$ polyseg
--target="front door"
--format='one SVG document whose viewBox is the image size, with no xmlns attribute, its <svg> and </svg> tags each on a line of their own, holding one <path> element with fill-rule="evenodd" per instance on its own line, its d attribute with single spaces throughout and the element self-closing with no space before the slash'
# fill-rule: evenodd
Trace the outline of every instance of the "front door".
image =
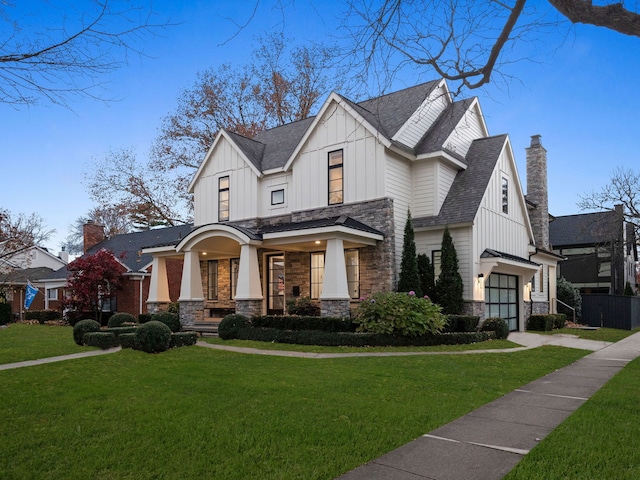
<svg viewBox="0 0 640 480">
<path fill-rule="evenodd" d="M 280 315 L 284 314 L 285 304 L 285 267 L 283 254 L 277 254 L 268 256 L 267 286 L 267 315 Z"/>
</svg>

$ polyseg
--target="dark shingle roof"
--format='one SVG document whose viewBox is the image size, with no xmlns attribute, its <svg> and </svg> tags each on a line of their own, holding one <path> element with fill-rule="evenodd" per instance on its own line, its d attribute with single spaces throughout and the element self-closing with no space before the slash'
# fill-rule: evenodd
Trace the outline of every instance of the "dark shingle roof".
<svg viewBox="0 0 640 480">
<path fill-rule="evenodd" d="M 16 269 L 0 275 L 0 283 L 13 284 L 26 284 L 27 280 L 34 282 L 44 279 L 51 278 L 55 271 L 48 267 L 32 267 L 34 268 Z"/>
<path fill-rule="evenodd" d="M 581 214 L 555 217 L 549 224 L 550 243 L 556 248 L 573 245 L 590 245 L 609 242 L 617 237 L 619 226 L 616 211 L 611 211 Z"/>
<path fill-rule="evenodd" d="M 429 153 L 446 149 L 444 143 L 451 134 L 456 126 L 460 121 L 471 104 L 474 100 L 474 98 L 467 99 L 450 104 L 439 116 L 420 142 L 415 146 L 415 154 Z"/>
<path fill-rule="evenodd" d="M 439 216 L 417 217 L 412 220 L 414 227 L 420 227 L 439 226 L 472 222 L 475 217 L 498 159 L 507 139 L 507 135 L 500 135 L 496 136 L 473 140 L 466 157 L 468 168 L 457 174 L 440 211 Z"/>
<path fill-rule="evenodd" d="M 353 229 L 369 233 L 383 235 L 383 233 L 359 221 L 347 216 L 335 216 L 331 217 L 311 220 L 261 227 L 259 231 L 260 234 L 280 232 L 306 230 L 304 229 L 319 228 L 333 226 L 344 226 Z"/>
<path fill-rule="evenodd" d="M 439 81 L 431 81 L 393 93 L 356 103 L 343 96 L 339 96 L 369 122 L 375 128 L 390 140 L 424 101 L 434 88 L 438 85 Z M 283 167 L 316 117 L 310 117 L 305 119 L 260 132 L 252 139 L 227 131 L 233 140 L 257 169 L 262 172 L 269 170 Z"/>
<path fill-rule="evenodd" d="M 532 260 L 527 259 L 514 255 L 506 253 L 491 249 L 485 249 L 481 255 L 481 258 L 501 258 L 512 261 L 516 262 L 530 265 L 535 266 L 539 266 L 539 264 L 531 261 Z"/>
</svg>

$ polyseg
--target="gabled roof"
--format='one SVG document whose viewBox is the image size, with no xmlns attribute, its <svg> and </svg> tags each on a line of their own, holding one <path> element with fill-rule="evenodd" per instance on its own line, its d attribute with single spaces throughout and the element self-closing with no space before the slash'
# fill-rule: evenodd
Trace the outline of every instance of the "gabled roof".
<svg viewBox="0 0 640 480">
<path fill-rule="evenodd" d="M 616 239 L 621 228 L 620 219 L 615 211 L 610 211 L 563 216 L 556 216 L 549 224 L 549 228 L 550 242 L 554 248 L 565 246 L 604 244 Z"/>
<path fill-rule="evenodd" d="M 415 146 L 415 151 L 416 155 L 444 150 L 446 149 L 445 142 L 449 137 L 455 128 L 464 116 L 469 107 L 473 104 L 477 97 L 466 99 L 452 103 L 442 112 L 434 123 L 426 133 L 422 140 Z"/>
<path fill-rule="evenodd" d="M 0 275 L 0 283 L 13 284 L 24 284 L 28 281 L 36 282 L 42 279 L 51 278 L 55 271 L 48 267 L 33 267 L 35 268 L 16 269 Z"/>
<path fill-rule="evenodd" d="M 258 133 L 253 140 L 263 143 L 265 146 L 261 162 L 261 170 L 262 172 L 278 168 L 282 168 L 298 144 L 313 121 L 315 117 L 309 117 L 309 118 L 281 126 Z"/>
<path fill-rule="evenodd" d="M 307 229 L 327 227 L 338 226 L 344 226 L 352 229 L 385 236 L 382 232 L 348 216 L 335 216 L 333 217 L 323 218 L 283 224 L 268 226 L 263 227 L 259 229 L 259 234 L 263 234 L 279 232 L 298 231 Z"/>
<path fill-rule="evenodd" d="M 437 216 L 417 217 L 412 220 L 414 228 L 423 227 L 439 226 L 469 223 L 474 220 L 489 182 L 501 153 L 505 147 L 507 135 L 502 135 L 473 140 L 466 157 L 468 168 L 458 173 Z"/>
</svg>

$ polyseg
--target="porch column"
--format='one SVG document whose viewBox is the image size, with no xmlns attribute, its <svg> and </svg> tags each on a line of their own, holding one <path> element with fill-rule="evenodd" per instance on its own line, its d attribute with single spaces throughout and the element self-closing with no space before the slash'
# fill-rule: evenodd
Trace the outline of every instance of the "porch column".
<svg viewBox="0 0 640 480">
<path fill-rule="evenodd" d="M 183 325 L 193 325 L 196 321 L 203 320 L 204 316 L 204 300 L 201 271 L 200 270 L 199 251 L 189 250 L 185 252 L 184 259 L 179 301 L 180 309 L 180 320 Z"/>
<path fill-rule="evenodd" d="M 260 273 L 257 250 L 256 246 L 248 244 L 242 244 L 241 249 L 239 263 L 238 275 L 235 300 L 236 300 L 236 313 L 249 316 L 262 314 L 263 308 L 263 298 Z"/>
<path fill-rule="evenodd" d="M 325 255 L 324 275 L 321 296 L 320 294 L 321 312 L 321 316 L 329 316 L 342 317 L 349 316 L 350 294 L 349 295 L 346 269 L 343 240 L 339 238 L 328 239 Z"/>
<path fill-rule="evenodd" d="M 147 300 L 147 308 L 150 314 L 165 310 L 170 301 L 167 272 L 166 267 L 166 259 L 163 257 L 156 257 L 154 256 L 152 261 L 151 278 L 150 277 L 149 294 Z"/>
</svg>

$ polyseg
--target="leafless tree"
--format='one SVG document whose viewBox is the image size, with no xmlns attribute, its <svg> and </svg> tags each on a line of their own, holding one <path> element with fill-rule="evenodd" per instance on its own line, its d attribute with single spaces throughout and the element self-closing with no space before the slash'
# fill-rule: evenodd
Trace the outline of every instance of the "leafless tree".
<svg viewBox="0 0 640 480">
<path fill-rule="evenodd" d="M 83 226 L 89 221 L 93 221 L 96 223 L 104 226 L 105 237 L 110 238 L 115 235 L 128 233 L 133 230 L 130 219 L 129 212 L 121 205 L 106 205 L 99 207 L 95 207 L 89 210 L 86 215 L 78 217 L 75 221 L 69 228 L 69 233 L 62 245 L 67 252 L 72 255 L 82 254 L 84 252 L 83 237 Z"/>
<path fill-rule="evenodd" d="M 621 2 L 581 0 L 548 0 L 547 9 L 559 13 L 558 20 L 547 21 L 548 12 L 543 11 L 545 3 L 529 0 L 481 1 L 459 0 L 382 0 L 372 2 L 368 0 L 350 0 L 349 26 L 356 42 L 351 50 L 354 55 L 361 55 L 354 60 L 364 68 L 365 74 L 382 71 L 390 73 L 409 64 L 415 67 L 432 69 L 437 75 L 470 88 L 477 88 L 490 82 L 502 63 L 515 60 L 506 52 L 518 40 L 530 40 L 544 35 L 546 27 L 559 28 L 562 17 L 572 23 L 583 23 L 607 28 L 626 35 L 640 36 L 640 16 L 636 2 L 630 10 Z"/>
<path fill-rule="evenodd" d="M 611 175 L 610 183 L 601 188 L 599 191 L 593 190 L 581 196 L 577 206 L 582 210 L 590 210 L 601 211 L 614 209 L 614 205 L 623 205 L 625 218 L 626 221 L 635 225 L 636 234 L 636 238 L 640 238 L 640 173 L 629 168 L 617 167 Z"/>
<path fill-rule="evenodd" d="M 54 229 L 49 229 L 45 226 L 44 221 L 40 216 L 34 213 L 28 215 L 21 213 L 17 214 L 13 214 L 8 210 L 0 208 L 0 260 L 9 257 L 34 245 L 39 245 L 48 240 L 55 231 Z"/>
<path fill-rule="evenodd" d="M 0 103 L 9 104 L 16 107 L 35 104 L 42 101 L 69 106 L 69 101 L 78 96 L 104 100 L 100 77 L 124 65 L 131 54 L 143 55 L 142 44 L 147 38 L 169 24 L 160 22 L 155 24 L 153 12 L 149 8 L 137 5 L 134 0 L 93 0 L 81 3 L 74 0 L 66 2 L 20 2 L 17 6 L 6 0 L 0 2 L 0 64 Z M 40 23 L 42 18 L 51 18 L 51 23 L 44 25 Z"/>
</svg>

